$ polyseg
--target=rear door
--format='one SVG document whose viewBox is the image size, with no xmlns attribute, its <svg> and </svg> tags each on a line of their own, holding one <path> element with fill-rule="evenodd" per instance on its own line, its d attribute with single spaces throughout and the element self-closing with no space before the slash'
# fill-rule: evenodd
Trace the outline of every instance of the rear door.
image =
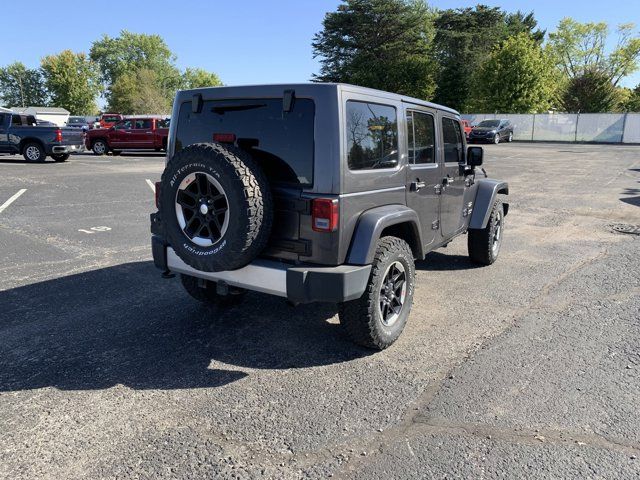
<svg viewBox="0 0 640 480">
<path fill-rule="evenodd" d="M 408 159 L 406 200 L 408 206 L 417 212 L 420 218 L 423 246 L 427 246 L 434 242 L 438 233 L 438 227 L 442 173 L 440 160 L 436 146 L 436 120 L 435 112 L 420 109 L 406 109 L 406 132 Z"/>
<path fill-rule="evenodd" d="M 129 147 L 132 148 L 153 149 L 154 145 L 153 119 L 135 119 L 133 127 L 134 127 L 129 136 Z"/>
<path fill-rule="evenodd" d="M 464 218 L 462 214 L 464 200 L 465 182 L 464 169 L 465 163 L 464 142 L 461 125 L 457 118 L 444 115 L 441 118 L 441 129 L 443 160 L 442 194 L 441 199 L 440 228 L 443 238 L 450 238 L 462 230 Z"/>
<path fill-rule="evenodd" d="M 310 201 L 302 197 L 303 189 L 313 185 L 315 105 L 313 99 L 296 97 L 289 111 L 284 111 L 284 98 L 253 98 L 205 100 L 199 112 L 193 112 L 191 100 L 180 105 L 178 118 L 171 120 L 177 122 L 175 141 L 175 153 L 193 143 L 217 141 L 224 142 L 234 140 L 236 146 L 248 152 L 265 173 L 271 186 L 274 203 L 274 216 L 270 244 L 263 254 L 284 259 L 297 260 L 301 257 L 310 257 L 314 252 L 310 240 L 300 239 L 301 217 L 308 225 L 304 231 L 311 231 L 310 218 Z M 316 252 L 321 253 L 320 246 L 316 245 Z"/>
</svg>

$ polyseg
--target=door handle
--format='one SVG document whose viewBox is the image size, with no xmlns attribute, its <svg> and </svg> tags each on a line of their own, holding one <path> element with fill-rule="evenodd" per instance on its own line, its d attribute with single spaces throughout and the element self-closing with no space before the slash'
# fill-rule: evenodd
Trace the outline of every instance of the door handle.
<svg viewBox="0 0 640 480">
<path fill-rule="evenodd" d="M 416 192 L 425 187 L 426 187 L 426 182 L 422 181 L 421 181 L 418 179 L 410 184 L 410 190 Z"/>
<path fill-rule="evenodd" d="M 152 132 L 148 131 L 150 132 L 144 132 L 148 135 L 150 135 L 154 132 Z"/>
</svg>

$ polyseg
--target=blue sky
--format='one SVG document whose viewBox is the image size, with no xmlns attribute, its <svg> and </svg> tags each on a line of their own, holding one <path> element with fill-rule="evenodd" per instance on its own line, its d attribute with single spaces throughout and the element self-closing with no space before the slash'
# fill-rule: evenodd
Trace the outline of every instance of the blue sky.
<svg viewBox="0 0 640 480">
<path fill-rule="evenodd" d="M 0 51 L 0 66 L 18 60 L 31 67 L 39 66 L 40 57 L 69 48 L 76 51 L 88 51 L 91 42 L 105 33 L 115 37 L 122 28 L 141 33 L 160 34 L 176 55 L 178 67 L 200 67 L 216 72 L 226 85 L 307 81 L 318 68 L 317 61 L 312 58 L 311 39 L 319 29 L 325 12 L 334 10 L 340 2 L 336 0 L 261 0 L 175 1 L 157 0 L 153 2 L 120 0 L 55 3 L 49 1 L 30 0 L 19 2 L 7 2 L 2 5 L 2 29 L 5 42 Z M 514 11 L 519 9 L 527 12 L 533 9 L 542 28 L 552 31 L 562 17 L 570 16 L 579 21 L 606 21 L 612 26 L 625 22 L 634 22 L 640 30 L 640 1 L 602 0 L 562 1 L 540 0 L 536 1 L 512 0 L 499 2 L 486 0 L 482 3 Z M 439 0 L 428 3 L 438 8 L 452 8 L 472 6 L 478 3 L 459 0 Z M 627 87 L 640 83 L 640 72 L 622 82 Z"/>
</svg>

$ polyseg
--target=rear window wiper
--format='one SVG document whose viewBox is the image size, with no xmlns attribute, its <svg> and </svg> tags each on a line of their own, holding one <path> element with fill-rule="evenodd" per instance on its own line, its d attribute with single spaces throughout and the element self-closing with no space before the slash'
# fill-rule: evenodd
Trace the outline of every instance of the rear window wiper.
<svg viewBox="0 0 640 480">
<path fill-rule="evenodd" d="M 216 106 L 212 107 L 212 112 L 221 115 L 226 112 L 230 112 L 250 110 L 255 109 L 262 108 L 268 106 L 265 104 L 246 104 L 244 105 L 226 105 Z"/>
</svg>

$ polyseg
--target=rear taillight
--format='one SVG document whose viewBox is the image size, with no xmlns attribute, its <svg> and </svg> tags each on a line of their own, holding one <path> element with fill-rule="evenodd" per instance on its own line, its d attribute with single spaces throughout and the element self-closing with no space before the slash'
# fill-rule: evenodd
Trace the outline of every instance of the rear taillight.
<svg viewBox="0 0 640 480">
<path fill-rule="evenodd" d="M 62 133 L 61 129 L 57 129 L 56 131 L 56 135 L 55 140 L 57 142 L 62 142 Z"/>
<path fill-rule="evenodd" d="M 317 232 L 332 232 L 337 230 L 339 219 L 339 204 L 337 199 L 315 198 L 312 202 L 312 229 Z"/>
<path fill-rule="evenodd" d="M 160 198 L 161 186 L 161 182 L 155 182 L 154 186 L 155 194 L 155 200 L 156 208 L 159 209 L 160 207 Z"/>
</svg>

